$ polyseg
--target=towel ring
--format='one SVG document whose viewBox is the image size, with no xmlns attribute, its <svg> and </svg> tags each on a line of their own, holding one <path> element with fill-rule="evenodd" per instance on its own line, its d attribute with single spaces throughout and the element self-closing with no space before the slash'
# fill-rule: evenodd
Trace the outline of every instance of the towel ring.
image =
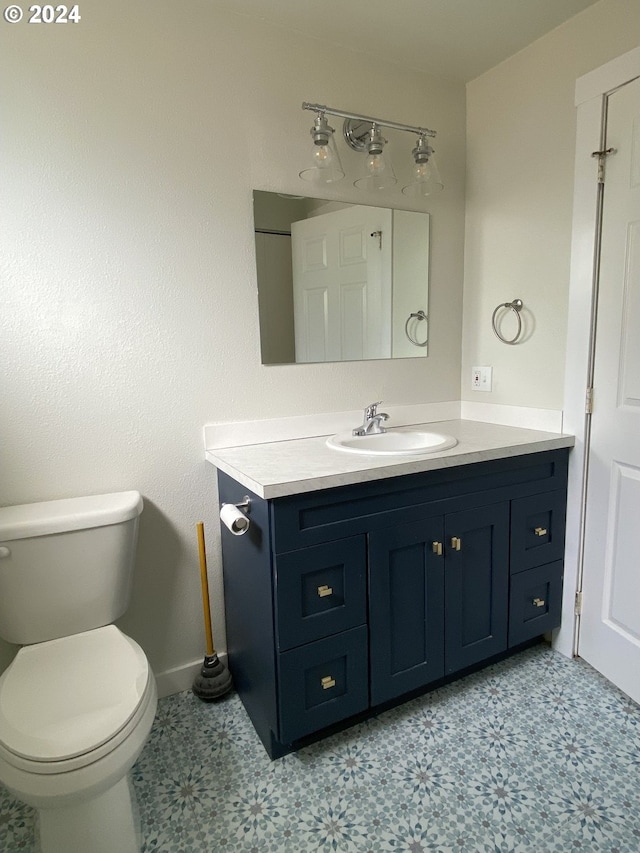
<svg viewBox="0 0 640 853">
<path fill-rule="evenodd" d="M 426 313 L 422 310 L 417 311 L 419 312 L 411 313 L 407 319 L 405 325 L 405 334 L 409 341 L 414 345 L 420 347 L 425 347 L 428 342 L 428 332 L 424 342 L 421 342 L 412 337 L 409 332 L 409 324 L 412 318 L 418 319 L 418 322 L 423 320 L 427 323 L 428 319 Z"/>
<path fill-rule="evenodd" d="M 501 303 L 497 306 L 493 312 L 492 319 L 492 327 L 495 334 L 499 340 L 506 344 L 512 345 L 517 343 L 522 331 L 522 319 L 520 314 L 523 304 L 522 299 L 516 299 L 511 302 Z M 516 315 L 518 326 L 515 336 L 511 339 L 507 339 L 501 335 L 497 327 L 496 320 L 496 316 L 499 310 L 504 308 L 512 310 Z"/>
</svg>

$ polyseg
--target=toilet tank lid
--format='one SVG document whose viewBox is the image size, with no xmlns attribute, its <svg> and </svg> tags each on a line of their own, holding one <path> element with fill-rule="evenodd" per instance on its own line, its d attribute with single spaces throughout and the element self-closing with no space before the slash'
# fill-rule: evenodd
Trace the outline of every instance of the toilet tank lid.
<svg viewBox="0 0 640 853">
<path fill-rule="evenodd" d="M 0 507 L 0 541 L 9 541 L 116 524 L 135 518 L 142 512 L 143 501 L 139 491 L 126 491 L 114 493 L 71 498 L 4 507 Z"/>
</svg>

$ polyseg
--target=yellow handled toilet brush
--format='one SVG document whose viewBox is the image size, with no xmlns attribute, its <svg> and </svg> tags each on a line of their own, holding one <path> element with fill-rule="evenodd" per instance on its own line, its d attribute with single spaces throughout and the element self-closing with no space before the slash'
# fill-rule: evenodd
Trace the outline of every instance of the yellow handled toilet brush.
<svg viewBox="0 0 640 853">
<path fill-rule="evenodd" d="M 232 680 L 229 671 L 219 660 L 214 647 L 211 622 L 204 531 L 204 523 L 198 522 L 197 527 L 200 569 L 206 645 L 206 653 L 202 667 L 195 679 L 192 688 L 193 693 L 199 698 L 205 701 L 215 700 L 228 692 L 232 686 Z"/>
</svg>

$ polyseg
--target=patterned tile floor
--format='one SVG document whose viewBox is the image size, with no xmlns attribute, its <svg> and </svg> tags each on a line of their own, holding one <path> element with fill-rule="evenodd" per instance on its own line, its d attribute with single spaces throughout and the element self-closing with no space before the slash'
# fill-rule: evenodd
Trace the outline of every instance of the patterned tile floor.
<svg viewBox="0 0 640 853">
<path fill-rule="evenodd" d="M 640 853 L 640 709 L 583 662 L 569 660 L 541 645 L 279 760 L 270 762 L 235 693 L 214 704 L 203 704 L 189 692 L 162 699 L 152 734 L 133 774 L 145 833 L 143 853 L 306 853 L 312 851 L 347 853 L 481 853 L 572 853 L 576 850 L 612 853 Z M 34 851 L 33 813 L 0 790 L 0 851 Z"/>
</svg>

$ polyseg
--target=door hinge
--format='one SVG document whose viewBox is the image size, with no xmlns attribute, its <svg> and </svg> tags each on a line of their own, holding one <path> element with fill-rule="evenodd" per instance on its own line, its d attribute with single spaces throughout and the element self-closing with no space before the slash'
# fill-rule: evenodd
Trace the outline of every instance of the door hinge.
<svg viewBox="0 0 640 853">
<path fill-rule="evenodd" d="M 586 391 L 585 408 L 585 414 L 593 414 L 593 387 L 589 387 Z"/>
<path fill-rule="evenodd" d="M 604 184 L 605 178 L 605 165 L 606 157 L 617 152 L 613 147 L 604 150 L 592 152 L 591 156 L 599 158 L 598 159 L 597 183 Z"/>
<path fill-rule="evenodd" d="M 583 591 L 577 591 L 575 595 L 575 600 L 574 611 L 575 615 L 582 615 L 583 597 Z"/>
</svg>

